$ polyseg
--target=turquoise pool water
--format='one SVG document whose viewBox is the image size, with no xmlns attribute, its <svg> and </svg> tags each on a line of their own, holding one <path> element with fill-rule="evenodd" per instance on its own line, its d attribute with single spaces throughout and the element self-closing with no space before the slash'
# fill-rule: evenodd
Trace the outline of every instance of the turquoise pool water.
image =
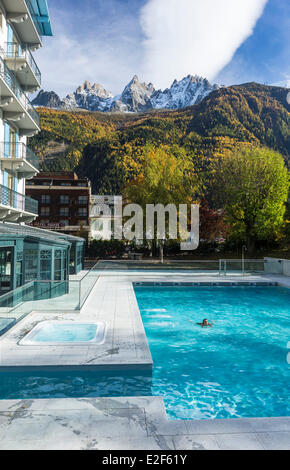
<svg viewBox="0 0 290 470">
<path fill-rule="evenodd" d="M 289 416 L 290 366 L 287 362 L 287 344 L 290 340 L 290 289 L 274 287 L 149 287 L 134 287 L 154 362 L 152 385 L 152 394 L 164 397 L 169 416 L 173 419 L 181 418 L 188 419 L 254 417 Z M 215 323 L 213 328 L 202 328 L 196 324 L 206 318 Z"/>
</svg>

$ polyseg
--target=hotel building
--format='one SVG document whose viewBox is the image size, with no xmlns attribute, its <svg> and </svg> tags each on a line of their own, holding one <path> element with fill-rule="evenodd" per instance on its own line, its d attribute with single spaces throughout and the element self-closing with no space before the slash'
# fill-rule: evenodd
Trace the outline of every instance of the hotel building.
<svg viewBox="0 0 290 470">
<path fill-rule="evenodd" d="M 42 46 L 42 36 L 52 36 L 50 19 L 46 0 L 0 0 L 0 295 L 23 285 L 33 280 L 67 280 L 69 273 L 69 266 L 71 262 L 71 272 L 76 272 L 83 267 L 84 240 L 67 235 L 58 234 L 28 227 L 38 216 L 38 202 L 32 198 L 25 195 L 26 181 L 37 175 L 39 170 L 38 158 L 27 145 L 27 138 L 36 135 L 40 130 L 40 118 L 30 101 L 28 95 L 36 91 L 41 85 L 41 74 L 32 53 Z M 71 251 L 82 252 L 82 258 L 78 257 L 79 262 L 71 260 Z"/>
</svg>

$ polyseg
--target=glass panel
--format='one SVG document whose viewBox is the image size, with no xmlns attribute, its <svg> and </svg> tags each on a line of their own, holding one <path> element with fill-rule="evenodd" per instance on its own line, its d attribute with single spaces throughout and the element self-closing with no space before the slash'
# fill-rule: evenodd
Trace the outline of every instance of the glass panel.
<svg viewBox="0 0 290 470">
<path fill-rule="evenodd" d="M 11 248 L 1 248 L 0 251 L 0 290 L 2 294 L 12 289 L 13 287 L 13 281 L 12 277 L 13 271 L 12 267 L 13 251 Z"/>
<path fill-rule="evenodd" d="M 69 196 L 65 196 L 64 195 L 60 196 L 60 203 L 63 204 L 69 204 L 70 201 Z"/>
<path fill-rule="evenodd" d="M 40 253 L 40 279 L 43 280 L 51 280 L 51 270 L 52 258 L 52 254 L 51 250 L 42 250 Z"/>
<path fill-rule="evenodd" d="M 23 262 L 21 261 L 17 261 L 16 266 L 16 288 L 22 286 L 23 270 Z"/>
<path fill-rule="evenodd" d="M 51 200 L 51 196 L 49 195 L 43 195 L 42 194 L 41 199 L 42 204 L 50 204 Z"/>
<path fill-rule="evenodd" d="M 37 250 L 27 250 L 25 253 L 25 282 L 30 282 L 28 281 L 36 280 L 37 278 L 38 254 Z"/>
<path fill-rule="evenodd" d="M 67 217 L 69 214 L 69 208 L 62 208 L 64 207 L 60 208 L 60 216 L 62 216 Z"/>
<path fill-rule="evenodd" d="M 54 280 L 57 281 L 62 279 L 62 268 L 61 270 L 62 260 L 60 259 L 55 259 L 55 265 Z"/>
</svg>

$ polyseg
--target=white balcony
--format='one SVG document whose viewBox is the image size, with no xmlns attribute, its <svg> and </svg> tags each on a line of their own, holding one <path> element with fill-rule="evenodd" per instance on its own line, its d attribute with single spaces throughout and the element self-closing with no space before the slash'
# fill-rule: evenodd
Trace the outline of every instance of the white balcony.
<svg viewBox="0 0 290 470">
<path fill-rule="evenodd" d="M 32 93 L 36 91 L 41 85 L 41 74 L 39 69 L 30 51 L 27 46 L 21 46 L 16 43 L 6 43 L 3 52 L 3 57 L 8 68 L 15 73 L 17 79 L 22 88 L 27 92 Z"/>
<path fill-rule="evenodd" d="M 2 142 L 0 145 L 0 167 L 2 171 L 6 171 L 7 173 L 20 179 L 29 179 L 35 176 L 39 171 L 39 160 L 37 156 L 25 145 L 21 143 Z"/>
<path fill-rule="evenodd" d="M 32 222 L 37 218 L 38 214 L 38 202 L 22 194 L 12 190 L 0 184 L 0 222 L 30 223 Z"/>
<path fill-rule="evenodd" d="M 32 45 L 36 48 L 42 46 L 41 35 L 42 35 L 41 26 L 39 22 L 31 2 L 30 0 L 2 0 L 3 5 L 6 11 L 6 17 L 13 25 L 18 35 L 22 42 Z"/>
<path fill-rule="evenodd" d="M 20 130 L 20 135 L 32 136 L 40 131 L 40 119 L 38 114 L 25 93 L 23 91 L 17 79 L 7 66 L 3 59 L 0 56 L 0 89 L 1 93 L 0 98 L 0 107 L 3 112 L 3 119 L 12 122 L 16 122 Z"/>
</svg>

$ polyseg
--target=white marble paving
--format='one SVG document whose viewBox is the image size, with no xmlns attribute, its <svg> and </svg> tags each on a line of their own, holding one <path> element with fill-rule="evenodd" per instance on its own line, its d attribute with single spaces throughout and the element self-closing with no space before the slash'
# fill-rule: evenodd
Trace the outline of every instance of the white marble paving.
<svg viewBox="0 0 290 470">
<path fill-rule="evenodd" d="M 13 400 L 0 402 L 0 450 L 19 450 L 23 449 L 42 450 L 64 449 L 73 450 L 215 450 L 247 450 L 290 449 L 290 418 L 283 418 L 279 427 L 279 418 L 272 419 L 224 420 L 219 425 L 219 420 L 207 420 L 202 433 L 190 433 L 188 429 L 193 429 L 190 421 L 169 421 L 165 413 L 163 399 L 155 397 L 122 398 L 102 398 L 35 400 Z M 261 429 L 265 425 L 263 430 L 257 431 L 257 420 Z M 276 431 L 281 427 L 285 431 Z M 216 426 L 210 426 L 216 422 Z"/>
</svg>

